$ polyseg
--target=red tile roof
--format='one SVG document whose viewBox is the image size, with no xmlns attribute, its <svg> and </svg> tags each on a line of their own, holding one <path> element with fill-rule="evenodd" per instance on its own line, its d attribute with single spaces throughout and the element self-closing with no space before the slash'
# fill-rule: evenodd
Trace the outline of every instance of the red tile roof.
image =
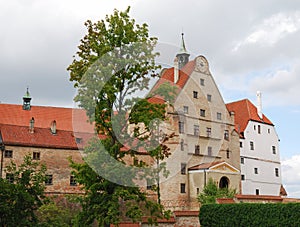
<svg viewBox="0 0 300 227">
<path fill-rule="evenodd" d="M 49 128 L 39 128 L 35 127 L 33 133 L 29 133 L 29 127 L 12 125 L 0 124 L 0 128 L 2 135 L 3 140 L 5 145 L 20 146 L 40 147 L 45 148 L 73 149 L 75 150 L 83 148 L 83 147 L 88 141 L 91 138 L 96 135 L 90 133 L 74 133 L 71 131 L 57 130 L 57 134 L 52 134 Z"/>
<path fill-rule="evenodd" d="M 29 126 L 29 120 L 33 117 L 35 121 L 35 127 L 40 128 L 50 128 L 51 122 L 55 120 L 56 124 L 57 130 L 85 132 L 94 133 L 94 127 L 92 124 L 88 123 L 88 119 L 86 115 L 84 110 L 80 109 L 68 108 L 53 107 L 43 106 L 31 106 L 31 110 L 23 110 L 22 105 L 6 104 L 0 104 L 0 124 L 4 124 L 22 126 Z"/>
<path fill-rule="evenodd" d="M 236 131 L 240 133 L 241 137 L 246 128 L 248 123 L 250 120 L 259 122 L 271 125 L 273 125 L 273 124 L 264 114 L 262 120 L 258 115 L 256 106 L 249 101 L 248 99 L 243 99 L 245 100 L 242 100 L 226 104 L 226 106 L 229 112 L 234 112 L 235 114 L 234 119 L 235 117 L 235 127 Z"/>
<path fill-rule="evenodd" d="M 209 169 L 211 167 L 224 162 L 225 161 L 218 161 L 216 162 L 202 163 L 198 165 L 196 165 L 192 167 L 188 168 L 188 170 L 196 170 Z"/>
</svg>

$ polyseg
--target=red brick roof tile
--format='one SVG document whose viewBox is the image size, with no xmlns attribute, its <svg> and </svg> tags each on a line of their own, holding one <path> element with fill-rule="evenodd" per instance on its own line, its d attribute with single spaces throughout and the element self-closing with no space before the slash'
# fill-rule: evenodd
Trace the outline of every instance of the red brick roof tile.
<svg viewBox="0 0 300 227">
<path fill-rule="evenodd" d="M 262 119 L 258 116 L 257 109 L 255 105 L 251 103 L 248 99 L 243 99 L 245 100 L 242 100 L 226 104 L 226 106 L 229 112 L 234 112 L 235 114 L 234 119 L 235 117 L 235 127 L 236 131 L 240 133 L 241 137 L 246 128 L 248 123 L 250 120 L 260 122 L 266 124 L 273 125 L 273 124 L 264 114 Z"/>
</svg>

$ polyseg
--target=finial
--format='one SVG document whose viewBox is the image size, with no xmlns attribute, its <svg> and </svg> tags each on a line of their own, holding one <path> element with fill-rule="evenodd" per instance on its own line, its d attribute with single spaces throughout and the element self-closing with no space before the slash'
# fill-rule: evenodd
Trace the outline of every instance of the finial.
<svg viewBox="0 0 300 227">
<path fill-rule="evenodd" d="M 27 89 L 25 94 L 24 97 L 29 98 L 30 96 L 29 90 L 29 86 L 27 86 Z"/>
<path fill-rule="evenodd" d="M 184 33 L 183 32 L 181 33 L 182 39 L 180 52 L 183 53 L 187 53 L 186 47 L 185 46 L 184 37 Z"/>
</svg>

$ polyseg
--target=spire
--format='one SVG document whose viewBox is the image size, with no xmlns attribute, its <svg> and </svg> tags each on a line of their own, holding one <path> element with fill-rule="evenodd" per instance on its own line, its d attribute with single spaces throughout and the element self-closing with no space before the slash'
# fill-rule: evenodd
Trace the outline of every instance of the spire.
<svg viewBox="0 0 300 227">
<path fill-rule="evenodd" d="M 29 87 L 27 87 L 27 90 L 24 96 L 23 97 L 23 110 L 30 110 L 31 108 L 31 107 L 30 103 L 31 99 L 29 91 Z"/>
<path fill-rule="evenodd" d="M 182 33 L 181 36 L 182 36 L 181 41 L 181 46 L 179 52 L 176 56 L 178 60 L 179 69 L 180 69 L 184 66 L 189 62 L 189 58 L 190 54 L 188 54 L 186 48 L 184 40 L 184 33 Z"/>
</svg>

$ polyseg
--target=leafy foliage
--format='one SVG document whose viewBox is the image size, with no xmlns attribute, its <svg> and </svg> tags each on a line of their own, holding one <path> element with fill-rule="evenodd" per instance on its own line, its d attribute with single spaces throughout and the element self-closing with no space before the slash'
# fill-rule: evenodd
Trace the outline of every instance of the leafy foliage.
<svg viewBox="0 0 300 227">
<path fill-rule="evenodd" d="M 215 204 L 217 198 L 233 198 L 236 193 L 236 190 L 232 189 L 224 188 L 219 188 L 212 178 L 209 178 L 207 185 L 204 187 L 203 192 L 199 194 L 198 199 L 198 201 L 202 204 L 200 205 L 207 204 Z"/>
<path fill-rule="evenodd" d="M 45 185 L 44 187 L 46 167 L 33 160 L 30 156 L 25 156 L 23 162 L 19 167 L 13 161 L 6 168 L 6 174 L 9 174 L 13 182 L 10 182 L 5 179 L 0 179 L 0 225 L 3 226 L 31 226 L 37 223 L 37 219 L 35 212 L 46 200 L 44 194 Z"/>
<path fill-rule="evenodd" d="M 145 175 L 139 173 L 139 169 L 147 164 L 141 160 L 134 162 L 132 166 L 127 165 L 123 159 L 127 155 L 137 160 L 141 148 L 157 160 L 162 160 L 169 155 L 169 148 L 158 141 L 167 141 L 172 135 L 160 135 L 159 126 L 160 122 L 165 120 L 165 104 L 151 104 L 137 92 L 148 90 L 150 79 L 158 76 L 157 71 L 160 67 L 155 64 L 155 57 L 159 54 L 153 52 L 157 39 L 149 36 L 147 24 L 138 25 L 129 15 L 129 8 L 123 12 L 114 11 L 113 15 L 108 16 L 103 20 L 93 23 L 89 20 L 85 23 L 88 33 L 81 41 L 76 57 L 68 68 L 70 72 L 70 80 L 75 82 L 74 86 L 78 89 L 78 94 L 75 98 L 79 105 L 86 110 L 91 122 L 95 123 L 97 133 L 104 135 L 100 141 L 94 138 L 85 149 L 85 165 L 71 162 L 77 182 L 81 184 L 86 191 L 86 195 L 81 199 L 82 211 L 77 218 L 82 225 L 88 225 L 97 220 L 100 226 L 111 224 L 117 224 L 122 219 L 141 220 L 142 215 L 148 215 L 151 221 L 166 214 L 161 205 L 147 199 L 146 194 L 134 183 Z M 162 162 L 156 170 L 167 173 Z"/>
<path fill-rule="evenodd" d="M 206 204 L 201 207 L 199 217 L 201 226 L 207 227 L 216 226 L 242 226 L 246 227 L 255 226 L 267 227 L 276 226 L 300 226 L 300 203 L 291 203 L 287 204 L 277 203 L 258 204 L 250 203 L 241 203 L 239 204 Z"/>
</svg>

